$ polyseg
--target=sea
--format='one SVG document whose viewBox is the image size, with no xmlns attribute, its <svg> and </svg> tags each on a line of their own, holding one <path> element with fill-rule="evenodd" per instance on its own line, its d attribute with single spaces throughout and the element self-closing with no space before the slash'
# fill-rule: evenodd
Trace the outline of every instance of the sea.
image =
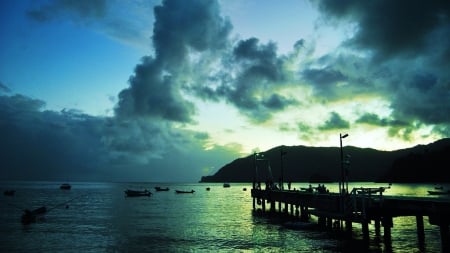
<svg viewBox="0 0 450 253">
<path fill-rule="evenodd" d="M 413 252 L 441 252 L 440 233 L 439 227 L 428 223 L 428 217 L 424 217 L 425 235 L 425 244 L 419 243 L 417 234 L 415 217 L 394 218 L 394 225 L 391 230 L 392 241 L 389 245 L 385 245 L 382 238 L 376 237 L 373 224 L 369 224 L 370 238 L 368 243 L 364 243 L 360 224 L 353 224 L 352 238 L 345 237 L 335 231 L 326 231 L 314 226 L 297 227 L 287 226 L 293 222 L 285 219 L 262 216 L 258 212 L 253 210 L 251 194 L 252 183 L 231 183 L 230 187 L 224 188 L 222 183 L 175 183 L 133 182 L 69 182 L 73 187 L 69 190 L 59 190 L 60 184 L 66 182 L 45 182 L 16 181 L 12 182 L 0 182 L 0 190 L 15 190 L 15 196 L 1 195 L 0 200 L 0 252 L 59 252 L 227 252 Z M 434 197 L 439 198 L 450 198 L 447 196 L 429 196 L 427 190 L 435 188 L 434 184 L 392 184 L 383 195 Z M 44 206 L 49 211 L 34 223 L 24 225 L 20 222 L 24 209 L 32 210 Z M 149 189 L 153 194 L 149 197 L 126 197 L 124 193 L 125 189 Z M 361 182 L 351 182 L 348 189 L 356 187 L 389 187 L 385 184 Z M 291 189 L 307 187 L 308 183 L 297 182 L 291 184 Z M 331 191 L 337 191 L 338 183 L 324 184 Z M 155 186 L 168 187 L 169 191 L 155 192 Z M 175 190 L 196 191 L 188 194 L 177 194 Z M 310 222 L 315 222 L 313 215 Z"/>
</svg>

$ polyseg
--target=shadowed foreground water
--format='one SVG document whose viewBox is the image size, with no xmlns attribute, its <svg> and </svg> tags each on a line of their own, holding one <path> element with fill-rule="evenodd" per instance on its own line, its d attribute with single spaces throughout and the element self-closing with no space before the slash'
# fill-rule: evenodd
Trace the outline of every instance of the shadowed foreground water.
<svg viewBox="0 0 450 253">
<path fill-rule="evenodd" d="M 425 245 L 418 245 L 415 221 L 415 217 L 395 218 L 392 230 L 392 243 L 391 248 L 385 246 L 380 238 L 375 238 L 373 224 L 370 225 L 370 241 L 368 246 L 363 244 L 361 228 L 354 223 L 353 240 L 345 240 L 338 234 L 313 228 L 303 229 L 292 229 L 286 225 L 285 221 L 256 216 L 252 214 L 251 184 L 231 184 L 231 188 L 223 188 L 222 184 L 114 183 L 72 183 L 72 190 L 59 190 L 59 182 L 2 182 L 0 186 L 1 190 L 16 189 L 15 196 L 2 196 L 0 204 L 0 252 L 244 252 L 409 252 L 440 252 L 440 240 L 439 227 L 428 224 L 428 217 L 424 217 L 425 227 Z M 427 192 L 434 185 L 418 184 L 393 185 L 385 195 L 426 196 Z M 23 208 L 34 209 L 44 205 L 50 210 L 43 219 L 28 225 L 21 224 L 20 219 Z M 127 188 L 147 188 L 153 193 L 151 197 L 126 198 L 123 191 Z M 384 184 L 352 183 L 351 187 L 370 186 L 387 186 Z M 168 192 L 154 192 L 154 186 L 170 187 Z M 195 190 L 194 194 L 175 194 L 175 190 Z M 307 183 L 293 183 L 292 188 L 306 187 Z M 329 189 L 333 191 L 337 186 L 330 184 Z"/>
</svg>

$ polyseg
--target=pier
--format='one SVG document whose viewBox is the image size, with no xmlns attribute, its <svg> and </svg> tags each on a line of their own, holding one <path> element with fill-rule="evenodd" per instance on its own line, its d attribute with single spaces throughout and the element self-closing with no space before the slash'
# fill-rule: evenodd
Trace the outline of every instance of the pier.
<svg viewBox="0 0 450 253">
<path fill-rule="evenodd" d="M 254 183 L 251 192 L 253 200 L 253 209 L 265 213 L 278 213 L 299 219 L 301 221 L 309 221 L 311 215 L 316 216 L 319 225 L 327 229 L 337 228 L 351 236 L 353 222 L 361 225 L 364 240 L 369 240 L 369 224 L 374 224 L 376 235 L 380 235 L 383 227 L 383 236 L 385 244 L 389 244 L 391 240 L 391 230 L 394 225 L 392 220 L 396 217 L 409 216 L 416 217 L 417 234 L 419 243 L 423 245 L 425 240 L 424 225 L 424 217 L 428 217 L 429 223 L 435 226 L 439 226 L 442 252 L 450 252 L 450 239 L 449 235 L 450 215 L 450 200 L 443 198 L 388 196 L 382 195 L 386 187 L 370 188 L 355 188 L 348 192 L 335 193 L 326 191 L 320 191 L 316 189 L 288 190 L 268 188 L 262 189 Z"/>
</svg>

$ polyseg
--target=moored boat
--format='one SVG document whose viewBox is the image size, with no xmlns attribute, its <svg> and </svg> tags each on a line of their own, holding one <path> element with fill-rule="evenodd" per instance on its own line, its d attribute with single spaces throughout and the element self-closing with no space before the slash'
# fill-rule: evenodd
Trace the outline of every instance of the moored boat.
<svg viewBox="0 0 450 253">
<path fill-rule="evenodd" d="M 158 186 L 156 186 L 155 189 L 157 191 L 169 191 L 169 188 L 168 187 L 162 188 Z"/>
<path fill-rule="evenodd" d="M 193 190 L 189 191 L 177 190 L 174 192 L 179 193 L 193 193 L 196 191 Z"/>
<path fill-rule="evenodd" d="M 60 185 L 60 189 L 65 190 L 70 190 L 71 189 L 71 185 L 67 183 L 64 183 Z"/>
<path fill-rule="evenodd" d="M 428 194 L 431 195 L 450 195 L 450 190 L 428 190 Z"/>
<path fill-rule="evenodd" d="M 4 193 L 5 196 L 14 196 L 15 192 L 15 190 L 5 190 Z"/>
<path fill-rule="evenodd" d="M 146 189 L 144 190 L 135 190 L 127 189 L 124 191 L 126 196 L 129 197 L 148 196 L 150 196 L 152 193 Z"/>
<path fill-rule="evenodd" d="M 44 206 L 40 207 L 31 211 L 27 209 L 25 209 L 23 214 L 21 218 L 21 222 L 24 224 L 29 224 L 33 222 L 36 222 L 37 219 L 42 216 L 47 212 L 47 208 Z"/>
</svg>

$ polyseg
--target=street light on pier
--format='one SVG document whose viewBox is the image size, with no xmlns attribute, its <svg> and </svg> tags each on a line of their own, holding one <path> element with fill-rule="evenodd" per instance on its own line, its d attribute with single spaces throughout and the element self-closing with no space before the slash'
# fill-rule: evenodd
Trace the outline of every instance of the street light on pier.
<svg viewBox="0 0 450 253">
<path fill-rule="evenodd" d="M 343 154 L 342 139 L 348 137 L 348 134 L 341 134 L 340 132 L 340 154 L 341 172 L 341 178 L 339 182 L 339 191 L 341 195 L 343 194 L 345 189 L 344 188 L 344 168 L 343 164 L 344 162 Z"/>
</svg>

